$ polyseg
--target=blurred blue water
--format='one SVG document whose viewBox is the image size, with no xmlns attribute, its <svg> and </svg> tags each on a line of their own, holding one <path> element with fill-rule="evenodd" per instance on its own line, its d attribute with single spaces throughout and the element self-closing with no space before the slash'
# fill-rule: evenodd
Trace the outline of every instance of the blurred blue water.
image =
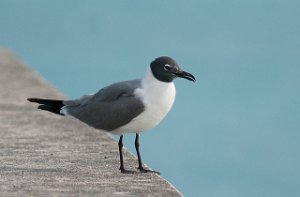
<svg viewBox="0 0 300 197">
<path fill-rule="evenodd" d="M 15 52 L 24 60 L 70 98 L 75 98 L 83 94 L 94 92 L 104 86 L 116 81 L 142 77 L 150 61 L 161 55 L 168 55 L 175 58 L 184 69 L 194 74 L 198 80 L 196 84 L 183 80 L 176 80 L 177 98 L 173 109 L 164 121 L 157 127 L 141 136 L 141 151 L 145 162 L 158 171 L 187 196 L 281 196 L 300 196 L 299 186 L 300 178 L 300 159 L 299 155 L 300 145 L 300 26 L 299 1 L 262 0 L 244 1 L 231 0 L 193 1 L 103 1 L 89 0 L 83 1 L 51 0 L 0 0 L 0 46 L 9 48 Z M 134 152 L 133 135 L 126 138 L 125 144 Z"/>
</svg>

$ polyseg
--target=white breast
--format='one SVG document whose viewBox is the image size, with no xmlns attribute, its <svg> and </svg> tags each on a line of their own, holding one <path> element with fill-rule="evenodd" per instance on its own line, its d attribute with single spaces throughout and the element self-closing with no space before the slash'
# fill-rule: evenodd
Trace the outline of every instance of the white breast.
<svg viewBox="0 0 300 197">
<path fill-rule="evenodd" d="M 148 130 L 156 126 L 166 115 L 170 110 L 174 102 L 176 92 L 175 87 L 173 82 L 168 83 L 157 80 L 153 75 L 150 68 L 147 71 L 145 76 L 142 82 L 142 87 L 135 90 L 135 95 L 140 98 L 141 98 L 145 106 L 145 111 L 135 118 L 128 124 L 121 127 L 115 130 L 114 133 L 127 133 L 132 132 L 136 133 Z"/>
</svg>

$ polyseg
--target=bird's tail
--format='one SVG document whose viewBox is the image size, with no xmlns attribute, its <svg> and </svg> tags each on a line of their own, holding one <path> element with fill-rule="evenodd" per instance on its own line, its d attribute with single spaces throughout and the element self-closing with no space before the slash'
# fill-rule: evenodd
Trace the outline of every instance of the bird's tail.
<svg viewBox="0 0 300 197">
<path fill-rule="evenodd" d="M 47 111 L 60 115 L 65 115 L 61 113 L 60 114 L 61 109 L 66 105 L 63 104 L 63 100 L 44 99 L 36 98 L 28 98 L 27 100 L 31 102 L 39 103 L 38 109 L 44 110 Z"/>
</svg>

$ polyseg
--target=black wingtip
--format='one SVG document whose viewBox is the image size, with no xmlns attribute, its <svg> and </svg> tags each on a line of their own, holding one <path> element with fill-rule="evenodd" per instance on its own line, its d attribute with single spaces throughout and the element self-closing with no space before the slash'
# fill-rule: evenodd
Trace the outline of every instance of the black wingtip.
<svg viewBox="0 0 300 197">
<path fill-rule="evenodd" d="M 55 105 L 64 106 L 63 101 L 63 100 L 50 99 L 36 98 L 27 98 L 28 101 L 37 103 L 42 104 L 51 105 Z"/>
<path fill-rule="evenodd" d="M 37 98 L 27 98 L 28 101 L 33 102 L 37 102 Z"/>
<path fill-rule="evenodd" d="M 36 98 L 27 98 L 28 101 L 40 104 L 38 107 L 38 109 L 39 109 L 51 112 L 57 114 L 62 115 L 64 115 L 60 113 L 62 107 L 64 107 L 63 100 L 46 99 Z"/>
</svg>

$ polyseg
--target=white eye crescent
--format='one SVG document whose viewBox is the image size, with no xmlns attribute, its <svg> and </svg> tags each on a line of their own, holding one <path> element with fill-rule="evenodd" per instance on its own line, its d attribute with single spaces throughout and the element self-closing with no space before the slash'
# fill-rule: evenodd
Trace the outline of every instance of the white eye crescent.
<svg viewBox="0 0 300 197">
<path fill-rule="evenodd" d="M 169 71 L 171 68 L 172 67 L 168 64 L 167 63 L 164 67 L 165 70 Z"/>
</svg>

